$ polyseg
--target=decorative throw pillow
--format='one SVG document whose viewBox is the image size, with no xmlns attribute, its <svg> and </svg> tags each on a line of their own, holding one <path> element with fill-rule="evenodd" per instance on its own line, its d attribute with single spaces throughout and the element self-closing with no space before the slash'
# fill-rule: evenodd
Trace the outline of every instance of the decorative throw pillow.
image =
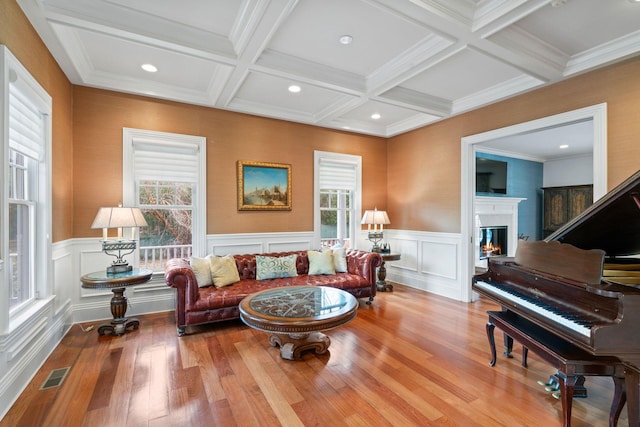
<svg viewBox="0 0 640 427">
<path fill-rule="evenodd" d="M 347 272 L 348 270 L 346 256 L 346 248 L 340 248 L 338 249 L 333 249 L 333 256 L 334 268 L 336 272 Z"/>
<path fill-rule="evenodd" d="M 309 262 L 309 270 L 308 274 L 311 275 L 334 274 L 335 272 L 332 251 L 330 250 L 324 252 L 312 251 L 307 251 Z"/>
<path fill-rule="evenodd" d="M 297 257 L 296 253 L 291 255 L 280 257 L 275 257 L 256 255 L 256 279 L 261 280 L 288 277 L 293 277 L 297 276 L 296 261 Z"/>
<path fill-rule="evenodd" d="M 236 264 L 234 258 L 229 255 L 223 257 L 213 256 L 210 262 L 210 271 L 213 283 L 213 285 L 218 288 L 238 282 L 240 279 Z"/>
<path fill-rule="evenodd" d="M 198 286 L 201 287 L 209 286 L 213 284 L 210 268 L 210 260 L 213 255 L 209 255 L 204 258 L 201 258 L 193 256 L 190 259 L 191 267 L 195 274 Z"/>
</svg>

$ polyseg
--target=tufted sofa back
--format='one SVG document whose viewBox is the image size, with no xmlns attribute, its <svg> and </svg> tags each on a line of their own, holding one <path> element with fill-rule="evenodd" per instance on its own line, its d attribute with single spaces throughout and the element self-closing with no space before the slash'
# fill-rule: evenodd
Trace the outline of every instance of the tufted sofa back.
<svg viewBox="0 0 640 427">
<path fill-rule="evenodd" d="M 307 274 L 309 270 L 309 263 L 307 251 L 294 251 L 290 252 L 279 252 L 275 253 L 253 254 L 233 255 L 239 274 L 241 280 L 250 279 L 256 279 L 256 255 L 275 257 L 281 257 L 296 254 L 296 266 L 298 274 Z"/>
</svg>

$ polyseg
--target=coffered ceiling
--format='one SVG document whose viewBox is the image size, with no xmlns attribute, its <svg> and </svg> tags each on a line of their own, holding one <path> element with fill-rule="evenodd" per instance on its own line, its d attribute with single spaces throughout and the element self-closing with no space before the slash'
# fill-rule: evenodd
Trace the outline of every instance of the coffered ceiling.
<svg viewBox="0 0 640 427">
<path fill-rule="evenodd" d="M 640 53 L 640 3 L 627 0 L 103 0 L 17 0 L 70 80 L 75 84 L 131 93 L 379 136 L 388 137 L 552 83 Z M 152 74 L 141 69 L 142 64 L 153 64 L 158 70 Z M 351 36 L 351 44 L 341 44 L 341 36 Z M 296 84 L 301 90 L 294 94 L 287 89 Z"/>
</svg>

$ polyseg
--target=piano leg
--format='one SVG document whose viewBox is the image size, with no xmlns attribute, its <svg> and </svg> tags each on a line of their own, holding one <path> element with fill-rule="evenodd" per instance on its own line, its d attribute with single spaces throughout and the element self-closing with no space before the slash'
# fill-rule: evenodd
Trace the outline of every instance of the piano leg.
<svg viewBox="0 0 640 427">
<path fill-rule="evenodd" d="M 573 397 L 578 398 L 586 398 L 587 396 L 587 390 L 585 386 L 584 385 L 585 381 L 585 377 L 581 375 L 577 377 L 577 380 L 574 386 Z"/>
<path fill-rule="evenodd" d="M 504 352 L 503 354 L 508 358 L 513 358 L 512 354 L 513 346 L 513 338 L 504 333 Z"/>
<path fill-rule="evenodd" d="M 625 364 L 625 374 L 627 406 L 629 423 L 629 426 L 637 427 L 640 426 L 640 370 L 632 364 Z"/>
<path fill-rule="evenodd" d="M 558 375 L 560 382 L 560 389 L 563 413 L 563 427 L 570 427 L 571 419 L 571 415 L 572 403 L 574 387 L 579 376 L 570 375 L 572 376 Z"/>
<path fill-rule="evenodd" d="M 623 377 L 613 376 L 614 386 L 614 395 L 610 411 L 609 422 L 609 427 L 616 427 L 618 420 L 626 401 L 625 378 Z M 629 426 L 635 425 L 630 421 Z"/>
<path fill-rule="evenodd" d="M 496 351 L 495 341 L 494 336 L 494 332 L 495 326 L 490 320 L 486 325 L 486 331 L 490 347 L 491 355 L 491 360 L 489 364 L 491 367 L 495 366 L 497 358 Z"/>
</svg>

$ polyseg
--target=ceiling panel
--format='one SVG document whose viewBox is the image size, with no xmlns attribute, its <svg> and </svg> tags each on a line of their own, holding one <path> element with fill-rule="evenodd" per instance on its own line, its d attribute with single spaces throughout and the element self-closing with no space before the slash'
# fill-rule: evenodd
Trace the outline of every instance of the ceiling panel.
<svg viewBox="0 0 640 427">
<path fill-rule="evenodd" d="M 482 90 L 510 80 L 519 76 L 522 72 L 507 64 L 481 52 L 471 49 L 465 49 L 428 69 L 416 76 L 404 82 L 399 86 L 452 101 L 474 94 Z"/>
<path fill-rule="evenodd" d="M 176 0 L 156 0 L 152 1 L 142 0 L 105 0 L 104 3 L 121 6 L 121 11 L 115 13 L 124 13 L 128 9 L 145 15 L 158 17 L 165 20 L 178 22 L 183 25 L 222 35 L 230 34 L 240 10 L 245 2 L 236 0 L 180 0 L 180 7 L 176 7 Z"/>
<path fill-rule="evenodd" d="M 357 0 L 324 0 L 322 1 L 302 1 L 294 10 L 279 29 L 269 44 L 270 49 L 309 61 L 364 76 L 368 75 L 422 39 L 432 34 L 427 29 L 379 7 L 370 2 Z M 344 34 L 353 37 L 351 44 L 343 45 L 339 40 Z"/>
<path fill-rule="evenodd" d="M 617 39 L 631 33 L 640 32 L 640 5 L 636 4 L 629 0 L 571 0 L 557 7 L 545 7 L 525 17 L 516 23 L 518 27 L 538 38 L 570 55 L 575 55 L 587 50 Z"/>
<path fill-rule="evenodd" d="M 293 82 L 289 79 L 257 72 L 252 72 L 247 77 L 236 94 L 231 106 L 238 104 L 249 106 L 253 105 L 256 113 L 264 109 L 266 115 L 274 116 L 279 114 L 306 115 L 313 116 L 319 114 L 330 105 L 343 99 L 346 95 L 324 88 L 306 84 L 300 84 L 301 91 L 297 93 L 292 93 L 287 89 Z"/>
<path fill-rule="evenodd" d="M 76 30 L 75 36 L 82 45 L 83 57 L 87 61 L 87 65 L 92 71 L 87 74 L 87 81 L 91 81 L 95 73 L 111 76 L 115 84 L 121 79 L 130 78 L 148 82 L 160 83 L 190 90 L 207 91 L 215 72 L 216 64 L 212 61 L 132 41 L 84 30 Z M 152 73 L 144 71 L 140 66 L 146 63 L 151 63 L 158 68 L 158 72 Z M 102 54 L 103 46 L 108 46 L 114 51 L 107 55 Z"/>
</svg>

